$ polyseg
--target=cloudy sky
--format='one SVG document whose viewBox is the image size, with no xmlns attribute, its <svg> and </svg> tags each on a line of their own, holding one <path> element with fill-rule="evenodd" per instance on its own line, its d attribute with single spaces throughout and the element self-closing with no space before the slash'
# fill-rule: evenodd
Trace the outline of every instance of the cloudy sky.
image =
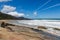
<svg viewBox="0 0 60 40">
<path fill-rule="evenodd" d="M 12 15 L 18 17 L 22 16 L 30 18 L 60 18 L 60 0 L 0 0 L 0 11 L 4 13 Z"/>
</svg>

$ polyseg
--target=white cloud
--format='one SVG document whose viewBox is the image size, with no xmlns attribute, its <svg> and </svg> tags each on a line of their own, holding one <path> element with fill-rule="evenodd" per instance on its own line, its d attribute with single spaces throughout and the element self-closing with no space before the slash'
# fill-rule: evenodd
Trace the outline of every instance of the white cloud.
<svg viewBox="0 0 60 40">
<path fill-rule="evenodd" d="M 4 4 L 3 10 L 2 8 L 1 12 L 6 13 L 10 12 L 15 11 L 16 7 L 5 5 Z"/>
<path fill-rule="evenodd" d="M 34 12 L 34 16 L 37 16 L 37 12 Z"/>
<path fill-rule="evenodd" d="M 11 1 L 13 0 L 0 0 L 0 2 L 6 2 Z"/>
<path fill-rule="evenodd" d="M 24 13 L 18 13 L 16 10 L 15 12 L 16 8 L 16 7 L 5 5 L 4 4 L 3 10 L 2 8 L 1 12 L 7 14 L 18 17 L 25 16 Z"/>
<path fill-rule="evenodd" d="M 18 17 L 25 16 L 24 13 L 19 13 L 15 11 L 16 12 L 11 12 L 7 13 L 7 14 Z"/>
</svg>

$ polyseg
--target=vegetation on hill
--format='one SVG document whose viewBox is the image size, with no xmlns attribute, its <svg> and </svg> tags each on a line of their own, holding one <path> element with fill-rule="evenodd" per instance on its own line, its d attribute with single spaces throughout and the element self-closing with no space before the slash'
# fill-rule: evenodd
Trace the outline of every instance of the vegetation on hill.
<svg viewBox="0 0 60 40">
<path fill-rule="evenodd" d="M 3 18 L 3 20 L 7 19 L 18 20 L 30 20 L 30 19 L 22 17 L 17 17 L 10 15 L 3 13 L 0 12 L 0 20 L 2 20 Z"/>
</svg>

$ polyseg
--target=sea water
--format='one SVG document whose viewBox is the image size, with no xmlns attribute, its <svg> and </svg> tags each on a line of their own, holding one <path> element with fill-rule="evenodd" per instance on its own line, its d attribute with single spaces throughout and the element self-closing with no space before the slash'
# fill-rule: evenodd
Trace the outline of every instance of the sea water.
<svg viewBox="0 0 60 40">
<path fill-rule="evenodd" d="M 17 25 L 15 24 L 20 25 L 24 25 L 33 26 L 42 26 L 52 28 L 60 28 L 60 20 L 11 20 L 8 22 L 13 24 Z M 34 28 L 35 28 L 36 27 L 34 27 Z"/>
<path fill-rule="evenodd" d="M 60 20 L 20 20 L 17 22 L 25 24 L 30 25 L 42 26 L 55 28 L 60 28 Z"/>
</svg>

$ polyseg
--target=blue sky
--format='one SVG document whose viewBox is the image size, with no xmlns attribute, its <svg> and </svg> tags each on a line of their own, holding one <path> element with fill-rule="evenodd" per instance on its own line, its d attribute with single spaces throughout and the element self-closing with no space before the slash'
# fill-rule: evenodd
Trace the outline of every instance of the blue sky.
<svg viewBox="0 0 60 40">
<path fill-rule="evenodd" d="M 4 1 L 1 0 L 0 3 L 0 10 L 2 10 L 5 4 L 6 5 L 13 7 L 16 7 L 16 9 L 12 12 L 20 14 L 21 13 L 23 13 L 24 15 L 24 17 L 33 18 L 60 18 L 60 0 L 14 0 L 6 1 L 2 0 Z M 21 14 L 21 15 L 22 15 L 23 14 Z"/>
</svg>

